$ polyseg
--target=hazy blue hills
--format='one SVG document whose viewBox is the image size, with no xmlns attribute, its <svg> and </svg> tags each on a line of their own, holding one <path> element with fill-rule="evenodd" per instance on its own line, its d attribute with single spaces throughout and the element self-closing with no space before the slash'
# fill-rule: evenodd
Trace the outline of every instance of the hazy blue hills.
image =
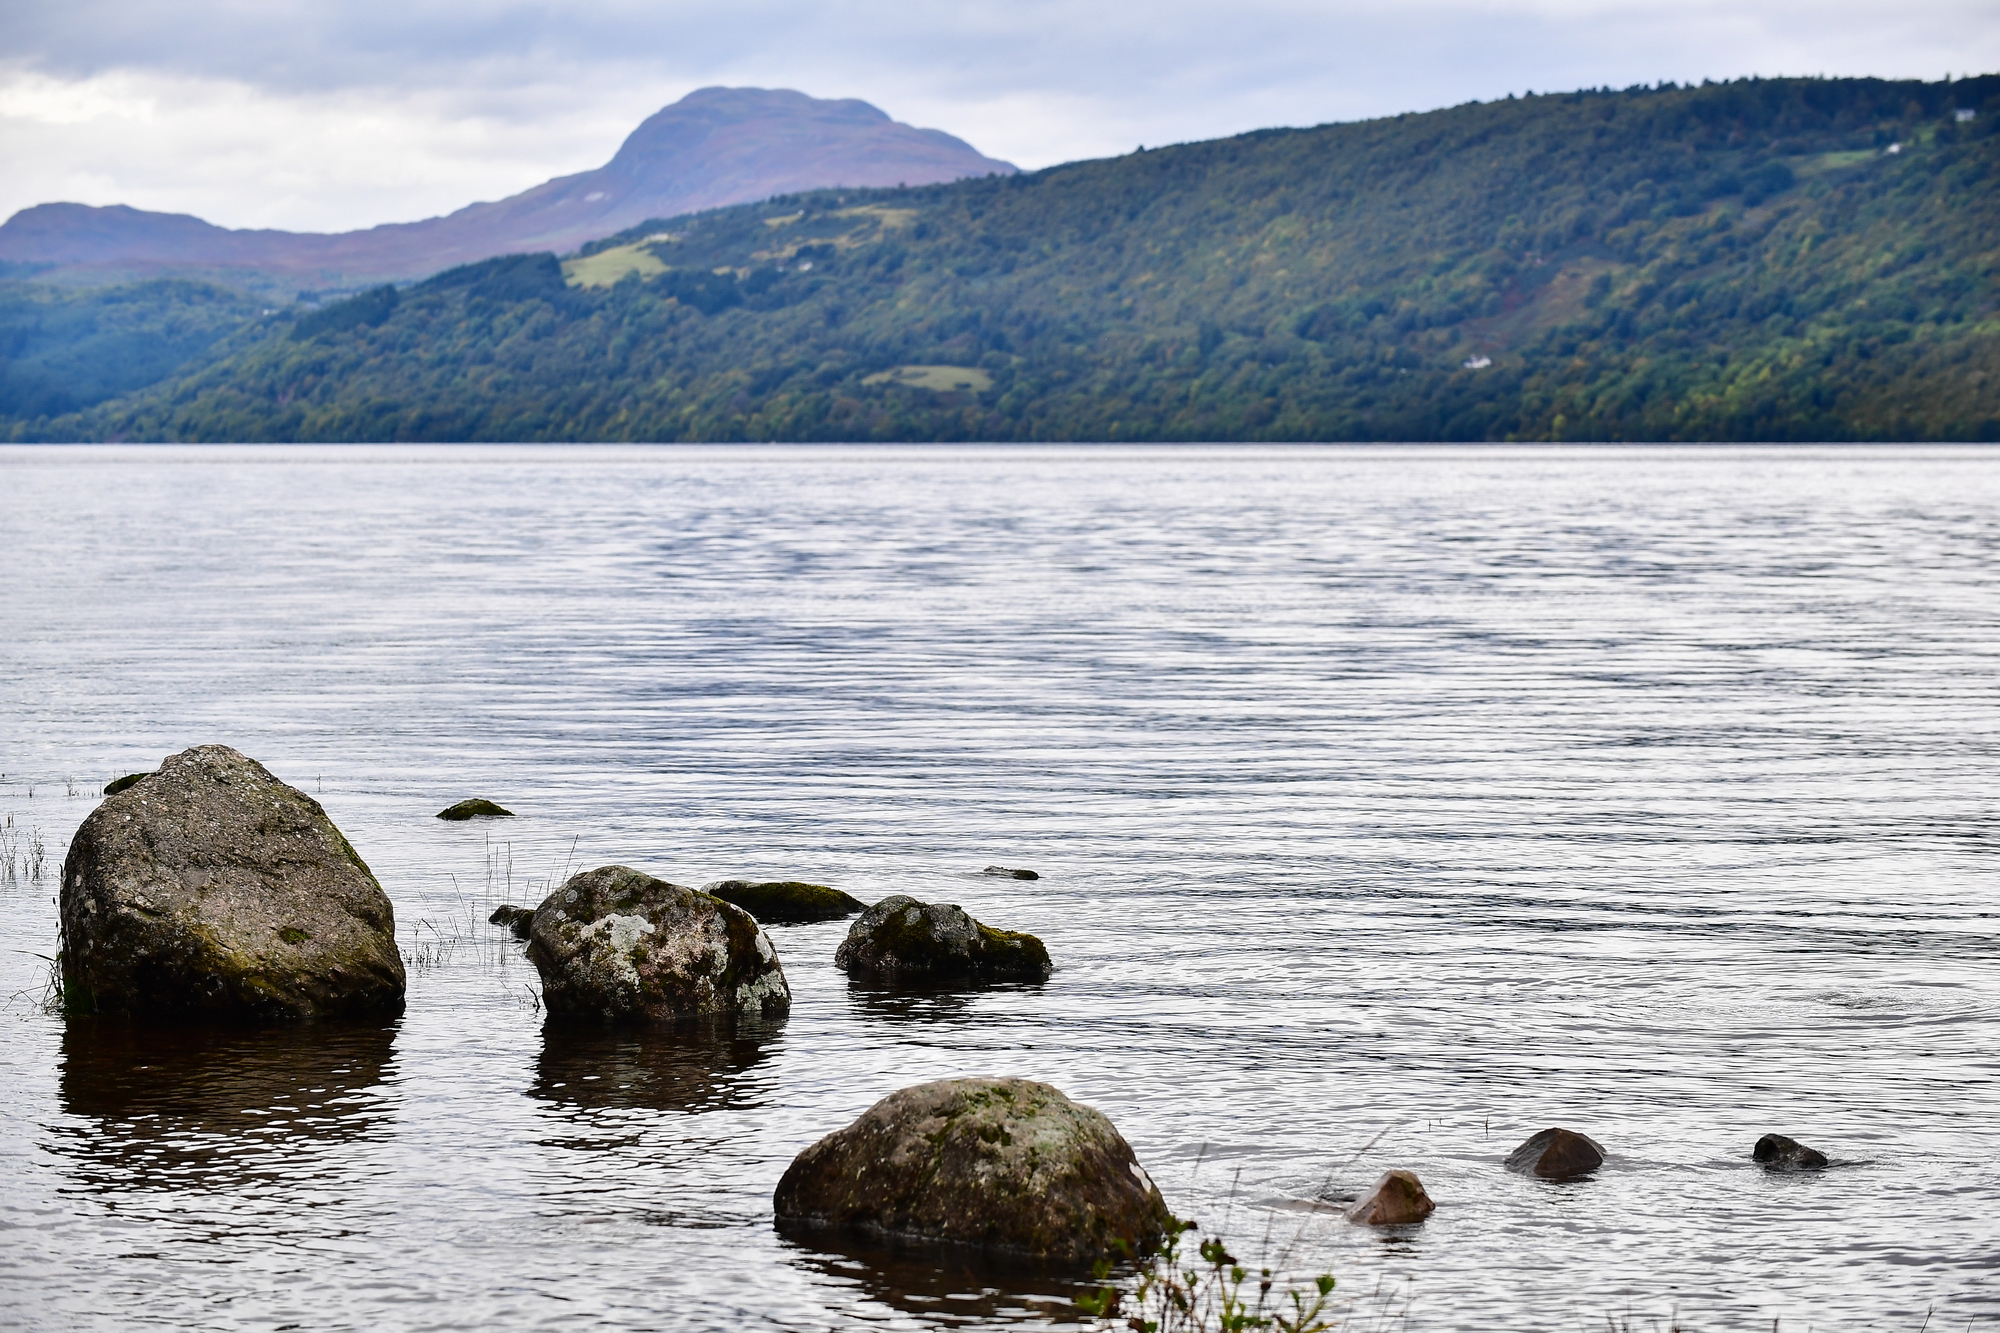
<svg viewBox="0 0 2000 1333">
<path fill-rule="evenodd" d="M 702 210 L 820 186 L 923 184 L 1015 170 L 945 133 L 903 125 L 862 100 L 820 100 L 792 91 L 717 87 L 698 90 L 645 120 L 602 168 L 553 179 L 505 200 L 471 204 L 446 216 L 335 234 L 225 229 L 191 216 L 57 202 L 23 210 L 0 226 L 0 261 L 75 283 L 137 275 L 194 278 L 290 297 L 302 287 L 321 289 L 420 278 L 446 267 L 506 253 L 547 249 L 564 251 L 647 218 Z"/>
<path fill-rule="evenodd" d="M 2000 75 L 1947 83 L 1791 79 L 1549 95 L 1316 129 L 1268 131 L 1025 174 L 903 190 L 825 191 L 632 226 L 562 263 L 552 255 L 499 258 L 310 314 L 260 317 L 210 348 L 196 368 L 86 413 L 17 424 L 19 438 L 223 440 L 1149 440 L 1588 439 L 1621 440 L 2000 439 Z"/>
</svg>

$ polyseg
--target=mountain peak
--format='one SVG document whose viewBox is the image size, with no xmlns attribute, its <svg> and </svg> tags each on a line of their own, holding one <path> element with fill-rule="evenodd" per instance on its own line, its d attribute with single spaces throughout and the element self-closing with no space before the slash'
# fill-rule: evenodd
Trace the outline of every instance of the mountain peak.
<svg viewBox="0 0 2000 1333">
<path fill-rule="evenodd" d="M 447 216 L 332 235 L 225 230 L 188 215 L 146 212 L 125 206 L 41 205 L 21 211 L 0 227 L 0 260 L 99 269 L 110 279 L 191 266 L 225 280 L 232 269 L 253 283 L 338 287 L 421 277 L 447 267 L 510 252 L 566 250 L 646 221 L 817 188 L 932 184 L 972 176 L 1014 173 L 1017 169 L 942 131 L 909 127 L 860 99 L 818 99 L 793 90 L 710 87 L 695 90 L 641 122 L 605 166 L 552 180 L 510 198 L 467 206 Z"/>
</svg>

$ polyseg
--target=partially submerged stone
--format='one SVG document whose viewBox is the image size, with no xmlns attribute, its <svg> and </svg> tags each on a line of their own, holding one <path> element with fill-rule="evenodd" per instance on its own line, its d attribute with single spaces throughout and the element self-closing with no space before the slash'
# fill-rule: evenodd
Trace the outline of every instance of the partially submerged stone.
<svg viewBox="0 0 2000 1333">
<path fill-rule="evenodd" d="M 1422 1222 L 1435 1208 L 1417 1175 L 1409 1171 L 1397 1169 L 1383 1173 L 1369 1192 L 1347 1210 L 1346 1215 L 1350 1221 L 1367 1225 L 1402 1225 Z"/>
<path fill-rule="evenodd" d="M 803 924 L 843 918 L 865 909 L 866 904 L 848 894 L 830 887 L 795 881 L 761 882 L 726 880 L 705 886 L 703 891 L 746 910 L 764 924 Z"/>
<path fill-rule="evenodd" d="M 551 1018 L 623 1023 L 671 1023 L 710 1015 L 776 1018 L 789 1011 L 790 992 L 774 945 L 749 913 L 716 897 L 618 865 L 579 873 L 545 899 L 532 913 L 528 953 L 542 979 L 544 1004 Z"/>
<path fill-rule="evenodd" d="M 1595 1171 L 1604 1162 L 1604 1151 L 1600 1145 L 1585 1135 L 1562 1128 L 1549 1128 L 1534 1134 L 1509 1154 L 1504 1164 L 1509 1171 L 1550 1179 L 1575 1179 Z"/>
<path fill-rule="evenodd" d="M 475 798 L 460 801 L 439 812 L 435 817 L 449 821 L 464 821 L 476 818 L 513 817 L 515 813 L 487 799 Z"/>
<path fill-rule="evenodd" d="M 978 922 L 956 904 L 926 904 L 905 895 L 895 895 L 869 908 L 854 924 L 836 952 L 836 964 L 850 974 L 895 983 L 928 984 L 1016 980 L 1039 981 L 1048 977 L 1053 969 L 1045 945 L 1033 935 L 999 930 Z"/>
<path fill-rule="evenodd" d="M 530 938 L 535 909 L 503 904 L 489 916 L 489 923 L 508 927 L 516 939 L 525 941 Z"/>
<path fill-rule="evenodd" d="M 1767 1169 L 1783 1171 L 1807 1170 L 1826 1167 L 1829 1163 L 1825 1155 L 1786 1136 L 1775 1134 L 1766 1134 L 1758 1140 L 1753 1149 L 1753 1159 L 1765 1165 Z"/>
<path fill-rule="evenodd" d="M 257 762 L 226 746 L 208 745 L 173 755 L 143 781 L 106 798 L 78 829 L 65 862 L 60 899 L 65 995 L 70 1011 L 115 1017 L 280 1020 L 395 1011 L 403 1004 L 406 974 L 395 944 L 392 906 L 373 874 L 314 799 L 276 779 Z"/>
<path fill-rule="evenodd" d="M 151 776 L 151 771 L 128 774 L 114 779 L 105 785 L 101 794 L 107 797 L 115 795 L 128 789 L 147 777 Z"/>
<path fill-rule="evenodd" d="M 996 865 L 990 865 L 981 872 L 986 875 L 1005 877 L 1020 880 L 1037 880 L 1041 877 L 1034 870 L 1010 868 Z"/>
<path fill-rule="evenodd" d="M 780 1226 L 835 1229 L 876 1239 L 944 1242 L 1007 1255 L 1078 1264 L 1117 1254 L 1137 1254 L 1153 1247 L 1173 1221 L 1164 1201 L 1123 1137 L 1102 1113 L 1071 1101 L 1051 1085 L 1018 1078 L 967 1078 L 936 1081 L 904 1089 L 880 1100 L 851 1125 L 827 1136 L 801 1153 L 782 1176 L 773 1200 Z"/>
</svg>

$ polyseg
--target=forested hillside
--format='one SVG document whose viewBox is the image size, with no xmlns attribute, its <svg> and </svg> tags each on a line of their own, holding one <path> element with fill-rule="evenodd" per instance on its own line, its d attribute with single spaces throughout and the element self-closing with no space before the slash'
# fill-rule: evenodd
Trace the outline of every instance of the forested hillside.
<svg viewBox="0 0 2000 1333">
<path fill-rule="evenodd" d="M 2000 75 L 1947 83 L 1797 79 L 1540 96 L 1355 124 L 1259 133 L 1020 175 L 908 190 L 822 192 L 645 225 L 591 246 L 581 261 L 534 255 L 489 261 L 323 311 L 184 377 L 81 415 L 22 424 L 21 437 L 228 440 L 1140 440 L 1560 439 L 1593 440 L 2000 439 Z"/>
</svg>

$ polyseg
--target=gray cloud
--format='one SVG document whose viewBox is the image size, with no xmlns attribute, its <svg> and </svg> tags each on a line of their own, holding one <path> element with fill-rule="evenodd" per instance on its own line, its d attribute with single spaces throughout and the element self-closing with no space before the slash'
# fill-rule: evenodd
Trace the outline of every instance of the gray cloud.
<svg viewBox="0 0 2000 1333">
<path fill-rule="evenodd" d="M 1779 73 L 1869 73 L 1907 77 L 2000 68 L 2000 31 L 1987 0 L 1922 0 L 1893 7 L 1853 0 L 1688 0 L 1630 3 L 1583 0 L 1420 0 L 1402 4 L 1160 0 L 1142 7 L 1034 0 L 969 0 L 921 5 L 881 0 L 698 0 L 667 4 L 618 0 L 575 6 L 500 0 L 176 0 L 74 0 L 62 5 L 10 5 L 0 15 L 0 124 L 7 166 L 0 210 L 11 211 L 66 181 L 138 203 L 184 197 L 229 221 L 332 226 L 413 216 L 481 196 L 601 162 L 639 116 L 703 83 L 755 84 L 869 99 L 900 119 L 947 129 L 1028 166 L 1276 124 L 1306 124 L 1439 106 L 1516 91 Z M 268 126 L 265 180 L 233 187 L 213 170 L 218 134 L 254 178 L 256 123 Z M 316 195 L 300 136 L 325 163 L 326 187 Z M 85 114 L 98 95 L 126 98 L 125 110 Z M 410 191 L 369 183 L 411 179 Z"/>
</svg>

